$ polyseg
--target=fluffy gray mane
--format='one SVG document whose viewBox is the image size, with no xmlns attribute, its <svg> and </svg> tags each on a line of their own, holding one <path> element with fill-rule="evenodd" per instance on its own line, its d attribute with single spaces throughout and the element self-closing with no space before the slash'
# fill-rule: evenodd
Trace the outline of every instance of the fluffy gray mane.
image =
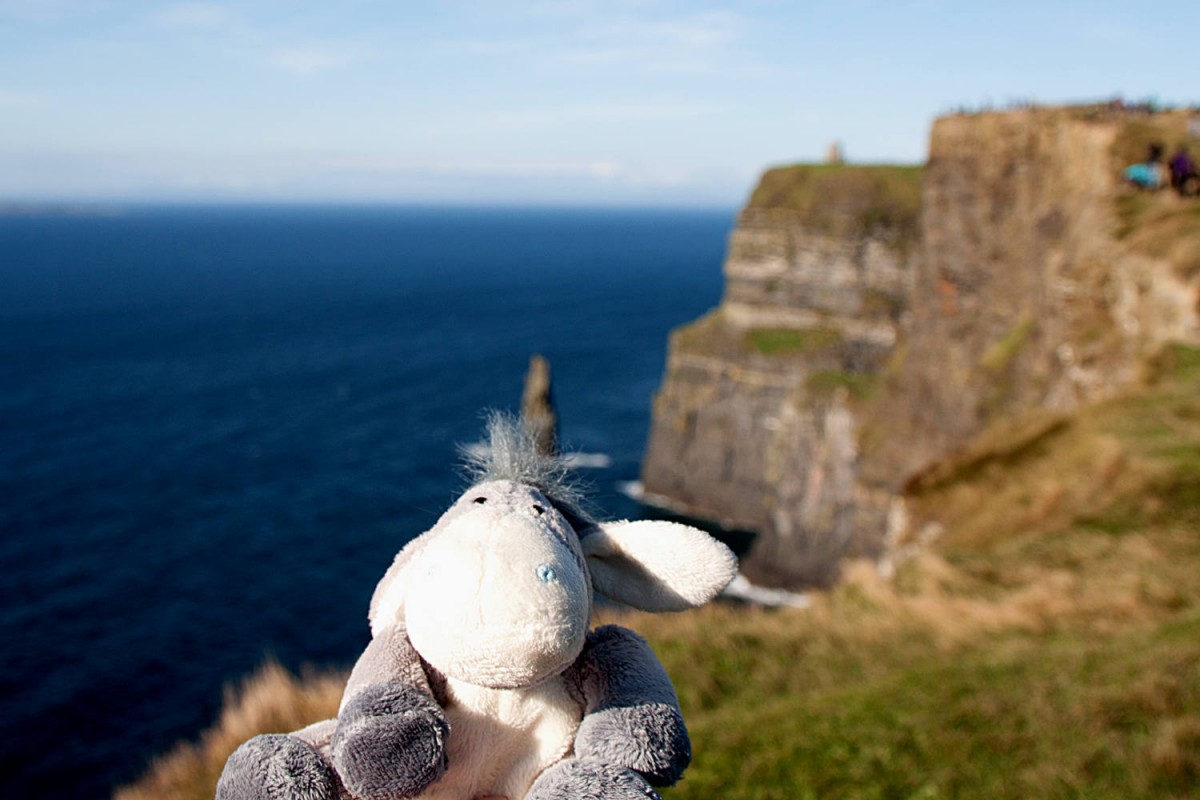
<svg viewBox="0 0 1200 800">
<path fill-rule="evenodd" d="M 577 530 L 593 523 L 582 488 L 572 474 L 565 458 L 557 455 L 546 455 L 538 452 L 534 435 L 516 418 L 500 412 L 490 412 L 487 418 L 487 445 L 483 447 L 459 447 L 466 473 L 472 484 L 498 480 L 509 480 L 537 488 L 563 513 Z"/>
</svg>

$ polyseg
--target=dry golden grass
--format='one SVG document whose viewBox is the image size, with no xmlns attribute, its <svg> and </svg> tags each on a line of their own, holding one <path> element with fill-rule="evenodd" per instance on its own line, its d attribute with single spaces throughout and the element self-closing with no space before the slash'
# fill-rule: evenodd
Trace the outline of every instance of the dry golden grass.
<svg viewBox="0 0 1200 800">
<path fill-rule="evenodd" d="M 1194 715 L 1181 716 L 1164 719 L 1155 729 L 1153 738 L 1149 745 L 1149 756 L 1153 763 L 1165 772 L 1194 780 L 1200 781 L 1200 716 Z"/>
<path fill-rule="evenodd" d="M 203 734 L 198 742 L 184 742 L 154 761 L 145 775 L 134 784 L 117 790 L 113 800 L 194 800 L 213 797 L 217 780 L 229 755 L 242 743 L 258 733 L 286 732 L 298 729 L 310 723 L 335 716 L 346 675 L 310 673 L 299 678 L 274 662 L 269 662 L 241 683 L 237 689 L 227 689 L 222 711 L 215 725 Z"/>
</svg>

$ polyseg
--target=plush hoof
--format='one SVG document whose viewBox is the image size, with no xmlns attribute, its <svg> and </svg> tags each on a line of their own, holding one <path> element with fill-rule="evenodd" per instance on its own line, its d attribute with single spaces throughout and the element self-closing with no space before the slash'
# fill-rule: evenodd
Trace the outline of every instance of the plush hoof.
<svg viewBox="0 0 1200 800">
<path fill-rule="evenodd" d="M 680 711 L 674 706 L 662 703 L 648 703 L 635 706 L 609 708 L 586 715 L 576 736 L 576 755 L 583 759 L 625 766 L 639 773 L 654 786 L 669 786 L 678 781 L 691 760 L 690 741 Z"/>
<path fill-rule="evenodd" d="M 272 734 L 256 736 L 239 747 L 228 759 L 217 786 L 216 800 L 336 800 L 338 794 L 336 780 L 327 764 L 320 754 L 305 742 L 287 735 Z"/>
<path fill-rule="evenodd" d="M 348 704 L 339 715 L 338 727 L 332 742 L 332 761 L 345 787 L 353 794 L 366 800 L 378 800 L 416 796 L 441 776 L 446 768 L 445 744 L 449 727 L 441 710 L 431 699 L 408 687 L 374 686 L 365 690 Z"/>
<path fill-rule="evenodd" d="M 572 759 L 558 763 L 543 773 L 535 782 L 526 796 L 527 800 L 662 800 L 652 787 L 637 773 L 625 768 L 588 760 Z"/>
</svg>

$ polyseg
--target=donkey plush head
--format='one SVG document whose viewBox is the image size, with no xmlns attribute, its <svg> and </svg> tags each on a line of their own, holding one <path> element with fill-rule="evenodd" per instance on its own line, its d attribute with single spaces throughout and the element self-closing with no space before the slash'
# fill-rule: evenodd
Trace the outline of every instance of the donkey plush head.
<svg viewBox="0 0 1200 800">
<path fill-rule="evenodd" d="M 595 591 L 619 602 L 647 611 L 675 611 L 698 606 L 712 599 L 734 576 L 737 562 L 729 549 L 701 531 L 679 524 L 655 521 L 597 523 L 584 512 L 561 459 L 539 455 L 530 436 L 518 424 L 498 415 L 489 420 L 489 445 L 483 453 L 469 454 L 474 482 L 428 531 L 403 549 L 373 596 L 370 615 L 373 632 L 398 624 L 405 626 L 414 648 L 429 665 L 456 680 L 492 688 L 527 687 L 563 670 L 579 656 L 587 634 Z"/>
</svg>

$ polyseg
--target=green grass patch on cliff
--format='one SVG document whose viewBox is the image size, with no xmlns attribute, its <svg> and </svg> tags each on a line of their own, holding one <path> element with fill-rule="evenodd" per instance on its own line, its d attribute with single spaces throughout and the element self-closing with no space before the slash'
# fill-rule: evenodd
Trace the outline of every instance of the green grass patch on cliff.
<svg viewBox="0 0 1200 800">
<path fill-rule="evenodd" d="M 719 310 L 714 310 L 672 332 L 671 345 L 676 353 L 737 359 L 752 356 L 764 356 L 770 358 L 781 358 L 829 351 L 845 343 L 844 335 L 832 328 L 759 327 L 746 329 L 729 323 Z"/>
<path fill-rule="evenodd" d="M 1019 354 L 1034 328 L 1033 319 L 1026 319 L 1016 325 L 1008 331 L 999 339 L 991 344 L 980 357 L 980 366 L 987 371 L 995 373 L 1002 372 L 1010 366 Z"/>
<path fill-rule="evenodd" d="M 813 352 L 826 349 L 837 345 L 843 341 L 842 335 L 836 330 L 820 328 L 813 329 L 773 328 L 758 328 L 747 330 L 744 335 L 747 344 L 758 353 L 770 356 L 782 356 Z"/>
<path fill-rule="evenodd" d="M 747 205 L 747 210 L 778 210 L 792 212 L 808 227 L 835 236 L 859 236 L 875 232 L 889 232 L 900 246 L 917 241 L 921 203 L 921 166 L 869 165 L 801 164 L 768 170 L 762 177 Z"/>
</svg>

